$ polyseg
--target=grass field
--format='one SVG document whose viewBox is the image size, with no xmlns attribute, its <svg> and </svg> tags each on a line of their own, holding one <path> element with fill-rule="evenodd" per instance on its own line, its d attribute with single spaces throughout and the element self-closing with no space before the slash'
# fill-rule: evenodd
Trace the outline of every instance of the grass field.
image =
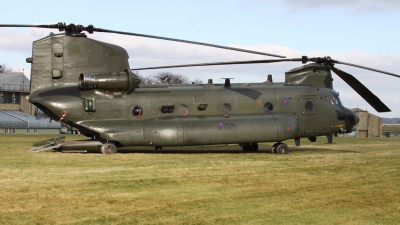
<svg viewBox="0 0 400 225">
<path fill-rule="evenodd" d="M 237 146 L 204 148 L 194 147 L 175 150 L 171 148 L 157 152 L 140 148 L 126 149 L 115 155 L 85 154 L 50 152 L 34 153 L 27 151 L 39 140 L 43 140 L 54 136 L 36 135 L 9 135 L 1 134 L 0 139 L 0 224 L 400 224 L 400 138 L 334 138 L 334 144 L 325 144 L 326 138 L 320 138 L 315 144 L 302 139 L 302 146 L 296 148 L 292 141 L 285 142 L 292 148 L 290 154 L 286 155 L 269 154 L 272 143 L 261 144 L 259 153 L 243 153 Z M 84 137 L 77 135 L 66 135 L 67 141 Z"/>
</svg>

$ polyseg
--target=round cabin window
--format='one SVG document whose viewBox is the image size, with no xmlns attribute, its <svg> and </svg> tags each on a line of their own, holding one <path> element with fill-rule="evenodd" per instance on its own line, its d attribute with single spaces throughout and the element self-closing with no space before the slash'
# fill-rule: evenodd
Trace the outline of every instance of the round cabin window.
<svg viewBox="0 0 400 225">
<path fill-rule="evenodd" d="M 189 111 L 188 105 L 187 107 L 185 104 L 181 104 L 178 108 L 178 114 L 182 116 L 187 116 Z"/>
<path fill-rule="evenodd" d="M 229 115 L 230 114 L 232 110 L 232 106 L 228 103 L 224 103 L 221 108 L 221 112 L 225 115 Z"/>
<path fill-rule="evenodd" d="M 132 113 L 135 118 L 140 118 L 142 116 L 143 112 L 143 110 L 141 106 L 136 106 L 132 109 Z"/>
<path fill-rule="evenodd" d="M 313 112 L 314 108 L 314 103 L 310 101 L 307 101 L 305 104 L 305 111 L 309 113 Z"/>
<path fill-rule="evenodd" d="M 273 110 L 273 104 L 270 102 L 266 102 L 268 103 L 265 103 L 263 108 L 264 112 L 269 112 Z"/>
</svg>

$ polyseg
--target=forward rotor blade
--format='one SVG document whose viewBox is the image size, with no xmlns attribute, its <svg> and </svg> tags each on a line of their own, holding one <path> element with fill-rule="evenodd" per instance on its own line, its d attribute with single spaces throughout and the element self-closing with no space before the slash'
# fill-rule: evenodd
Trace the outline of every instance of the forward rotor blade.
<svg viewBox="0 0 400 225">
<path fill-rule="evenodd" d="M 399 75 L 392 73 L 384 71 L 379 70 L 372 68 L 362 66 L 354 64 L 343 62 L 335 60 L 334 59 L 334 63 L 346 65 L 355 67 L 364 69 L 372 71 L 381 73 L 396 77 L 400 78 L 400 75 Z"/>
<path fill-rule="evenodd" d="M 330 68 L 342 79 L 360 95 L 366 101 L 378 112 L 390 112 L 391 110 L 375 95 L 359 81 L 353 76 L 341 70 L 334 67 Z"/>
<path fill-rule="evenodd" d="M 300 58 L 293 58 L 291 59 L 286 59 L 266 60 L 260 60 L 242 61 L 238 61 L 220 62 L 210 63 L 190 64 L 177 65 L 167 66 L 154 67 L 140 68 L 135 68 L 130 70 L 141 70 L 160 69 L 172 68 L 187 67 L 207 66 L 226 65 L 232 65 L 249 64 L 253 64 L 272 63 L 288 61 L 302 61 L 302 59 Z"/>
</svg>

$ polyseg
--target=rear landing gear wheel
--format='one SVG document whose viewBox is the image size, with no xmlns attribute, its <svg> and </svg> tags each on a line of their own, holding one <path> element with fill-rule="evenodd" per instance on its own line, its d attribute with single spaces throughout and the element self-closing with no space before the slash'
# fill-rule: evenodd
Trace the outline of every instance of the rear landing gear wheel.
<svg viewBox="0 0 400 225">
<path fill-rule="evenodd" d="M 162 146 L 157 146 L 156 145 L 155 150 L 159 151 L 157 150 L 162 150 Z"/>
<path fill-rule="evenodd" d="M 240 144 L 241 148 L 242 146 L 243 151 L 258 151 L 258 144 L 256 143 L 249 143 L 245 144 Z"/>
<path fill-rule="evenodd" d="M 288 154 L 289 152 L 289 148 L 286 144 L 282 143 L 279 143 L 275 148 L 275 153 L 278 154 Z"/>
<path fill-rule="evenodd" d="M 101 145 L 101 153 L 104 154 L 116 154 L 117 152 L 117 148 L 115 144 L 111 143 L 105 143 L 105 145 L 104 143 L 102 147 Z"/>
<path fill-rule="evenodd" d="M 276 152 L 275 149 L 276 151 L 276 146 L 282 143 L 276 143 L 272 146 L 271 151 L 271 153 L 276 153 Z"/>
</svg>

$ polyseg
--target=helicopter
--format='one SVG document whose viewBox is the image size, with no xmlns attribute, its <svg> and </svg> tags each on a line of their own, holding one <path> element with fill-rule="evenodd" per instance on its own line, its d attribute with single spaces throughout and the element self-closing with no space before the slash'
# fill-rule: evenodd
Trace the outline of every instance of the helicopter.
<svg viewBox="0 0 400 225">
<path fill-rule="evenodd" d="M 121 146 L 153 146 L 157 150 L 170 146 L 185 146 L 231 144 L 239 144 L 244 151 L 257 151 L 259 142 L 273 142 L 271 153 L 282 154 L 289 154 L 289 146 L 282 141 L 295 139 L 295 145 L 299 147 L 301 138 L 305 138 L 314 143 L 319 136 L 326 136 L 330 144 L 335 134 L 352 132 L 360 117 L 342 104 L 338 93 L 333 88 L 332 72 L 338 75 L 378 112 L 389 112 L 390 110 L 383 102 L 352 75 L 337 68 L 338 64 L 356 67 L 398 77 L 399 75 L 375 69 L 335 60 L 330 57 L 312 57 L 288 58 L 279 55 L 243 49 L 164 37 L 96 28 L 92 25 L 86 26 L 63 23 L 40 25 L 0 24 L 0 27 L 29 27 L 57 29 L 63 33 L 49 35 L 33 42 L 32 56 L 25 60 L 31 64 L 31 94 L 28 100 L 53 120 L 61 122 L 78 129 L 91 139 L 79 142 L 58 144 L 54 149 L 59 151 L 80 150 L 99 152 L 106 154 L 115 154 Z M 219 62 L 139 68 L 130 68 L 127 51 L 122 47 L 88 38 L 85 32 L 91 34 L 98 32 L 112 33 L 166 40 L 267 56 L 279 58 L 260 60 Z M 230 78 L 226 78 L 224 83 L 218 84 L 209 79 L 206 84 L 158 85 L 142 85 L 138 74 L 133 71 L 187 67 L 248 64 L 280 63 L 278 62 L 299 62 L 304 64 L 285 73 L 285 82 L 274 82 L 271 75 L 263 83 L 231 83 Z"/>
</svg>

